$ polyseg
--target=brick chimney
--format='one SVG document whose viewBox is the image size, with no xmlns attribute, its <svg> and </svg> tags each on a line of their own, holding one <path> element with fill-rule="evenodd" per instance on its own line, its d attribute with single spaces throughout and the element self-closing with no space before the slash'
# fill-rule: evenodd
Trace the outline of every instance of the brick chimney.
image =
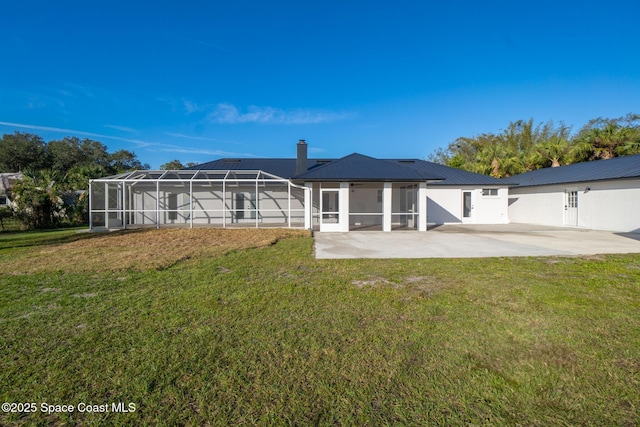
<svg viewBox="0 0 640 427">
<path fill-rule="evenodd" d="M 296 175 L 304 174 L 307 170 L 307 145 L 305 140 L 300 139 L 297 145 L 296 171 Z"/>
</svg>

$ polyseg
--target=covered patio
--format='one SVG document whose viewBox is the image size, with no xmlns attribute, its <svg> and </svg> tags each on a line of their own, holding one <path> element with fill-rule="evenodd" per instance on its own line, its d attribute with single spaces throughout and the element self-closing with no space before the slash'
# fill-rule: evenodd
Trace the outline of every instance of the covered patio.
<svg viewBox="0 0 640 427">
<path fill-rule="evenodd" d="M 412 230 L 426 231 L 426 182 L 372 182 L 352 181 L 350 182 L 306 182 L 307 187 L 312 191 L 312 212 L 314 229 L 324 232 L 374 231 Z"/>
</svg>

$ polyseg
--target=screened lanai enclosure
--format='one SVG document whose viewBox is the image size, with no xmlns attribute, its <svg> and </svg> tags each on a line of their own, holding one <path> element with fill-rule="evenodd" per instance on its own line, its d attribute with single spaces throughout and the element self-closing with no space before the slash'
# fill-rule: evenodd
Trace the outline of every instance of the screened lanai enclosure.
<svg viewBox="0 0 640 427">
<path fill-rule="evenodd" d="M 305 205 L 311 200 L 309 188 L 297 185 L 286 179 L 258 170 L 198 170 L 158 171 L 151 170 L 132 172 L 90 181 L 90 197 L 89 204 L 91 229 L 121 229 L 145 227 L 195 227 L 200 226 L 235 227 L 277 227 L 310 228 L 310 216 L 305 213 Z"/>
</svg>

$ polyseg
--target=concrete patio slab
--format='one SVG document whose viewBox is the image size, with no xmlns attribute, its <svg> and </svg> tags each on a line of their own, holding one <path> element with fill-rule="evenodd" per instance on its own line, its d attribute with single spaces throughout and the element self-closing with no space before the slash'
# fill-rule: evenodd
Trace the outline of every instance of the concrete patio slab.
<svg viewBox="0 0 640 427">
<path fill-rule="evenodd" d="M 368 231 L 344 233 L 315 233 L 315 251 L 317 259 L 362 258 L 458 258 L 532 256 L 568 256 L 619 253 L 640 253 L 640 233 L 620 233 L 559 227 L 551 227 L 523 224 L 507 224 L 505 225 L 447 225 L 435 227 L 424 233 L 413 231 L 394 231 L 390 232 Z"/>
</svg>

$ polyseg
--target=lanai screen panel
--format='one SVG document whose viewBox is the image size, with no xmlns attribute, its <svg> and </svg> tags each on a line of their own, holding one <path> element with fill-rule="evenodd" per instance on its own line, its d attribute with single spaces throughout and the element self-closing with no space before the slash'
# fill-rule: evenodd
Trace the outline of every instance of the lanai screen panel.
<svg viewBox="0 0 640 427">
<path fill-rule="evenodd" d="M 91 181 L 90 192 L 91 228 L 119 228 L 153 226 L 157 227 L 164 226 L 228 226 L 251 227 L 270 226 L 305 227 L 305 188 L 292 184 L 289 180 L 259 171 L 139 171 Z"/>
<path fill-rule="evenodd" d="M 359 229 L 382 230 L 383 218 L 383 183 L 351 183 L 349 198 L 349 230 Z"/>
<path fill-rule="evenodd" d="M 418 185 L 414 183 L 394 183 L 392 187 L 392 229 L 417 229 L 419 220 L 418 199 Z"/>
</svg>

